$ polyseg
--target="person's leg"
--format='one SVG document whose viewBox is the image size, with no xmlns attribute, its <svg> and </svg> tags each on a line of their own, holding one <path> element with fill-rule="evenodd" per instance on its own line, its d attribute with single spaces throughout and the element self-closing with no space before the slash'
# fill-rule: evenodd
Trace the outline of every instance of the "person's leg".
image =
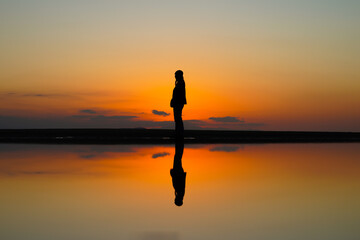
<svg viewBox="0 0 360 240">
<path fill-rule="evenodd" d="M 176 135 L 177 134 L 182 134 L 184 130 L 183 122 L 182 117 L 182 113 L 183 105 L 179 105 L 181 106 L 176 106 L 173 108 L 174 112 L 175 128 Z"/>
<path fill-rule="evenodd" d="M 184 172 L 182 165 L 182 159 L 184 148 L 184 142 L 180 140 L 177 140 L 175 144 L 175 153 L 174 157 L 173 168 L 174 170 Z"/>
</svg>

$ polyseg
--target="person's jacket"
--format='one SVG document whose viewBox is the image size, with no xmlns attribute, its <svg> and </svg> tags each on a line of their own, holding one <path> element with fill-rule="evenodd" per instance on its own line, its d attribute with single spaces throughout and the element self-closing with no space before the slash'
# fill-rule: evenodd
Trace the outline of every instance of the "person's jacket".
<svg viewBox="0 0 360 240">
<path fill-rule="evenodd" d="M 183 81 L 179 81 L 181 82 L 177 82 L 175 88 L 174 88 L 172 97 L 170 105 L 172 107 L 187 104 L 186 97 L 185 86 L 185 82 Z"/>
<path fill-rule="evenodd" d="M 172 183 L 177 196 L 178 195 L 181 199 L 184 197 L 185 192 L 185 188 L 186 176 L 187 172 L 183 172 L 185 171 L 182 169 L 171 169 L 170 172 L 170 174 L 172 178 Z"/>
</svg>

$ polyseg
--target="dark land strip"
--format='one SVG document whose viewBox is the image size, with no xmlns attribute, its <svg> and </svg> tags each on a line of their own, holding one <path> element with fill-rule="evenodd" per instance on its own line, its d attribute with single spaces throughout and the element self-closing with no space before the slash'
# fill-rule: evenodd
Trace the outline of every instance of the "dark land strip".
<svg viewBox="0 0 360 240">
<path fill-rule="evenodd" d="M 165 144 L 175 142 L 175 135 L 174 130 L 156 129 L 0 129 L 0 143 L 55 143 L 78 144 Z M 315 143 L 360 142 L 360 132 L 311 132 L 289 131 L 234 131 L 212 130 L 185 130 L 184 137 L 186 143 Z"/>
</svg>

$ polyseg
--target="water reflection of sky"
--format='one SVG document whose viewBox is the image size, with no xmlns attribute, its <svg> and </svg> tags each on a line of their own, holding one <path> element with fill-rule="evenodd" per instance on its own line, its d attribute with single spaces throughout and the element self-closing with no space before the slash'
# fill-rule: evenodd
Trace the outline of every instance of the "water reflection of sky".
<svg viewBox="0 0 360 240">
<path fill-rule="evenodd" d="M 360 239 L 358 224 L 360 220 L 360 144 L 279 144 L 257 145 L 186 145 L 182 161 L 187 175 L 186 192 L 183 206 L 179 208 L 173 204 L 173 190 L 169 171 L 172 165 L 175 150 L 173 145 L 42 145 L 0 144 L 0 239 L 261 239 Z"/>
</svg>

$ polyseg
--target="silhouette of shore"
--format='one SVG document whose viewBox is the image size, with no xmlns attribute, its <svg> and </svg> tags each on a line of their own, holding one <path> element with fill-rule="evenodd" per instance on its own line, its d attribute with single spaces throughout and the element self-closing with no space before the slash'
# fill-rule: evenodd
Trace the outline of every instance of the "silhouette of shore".
<svg viewBox="0 0 360 240">
<path fill-rule="evenodd" d="M 174 143 L 175 139 L 174 130 L 158 129 L 0 129 L 0 143 L 51 143 L 86 144 L 161 144 Z M 186 130 L 184 133 L 184 139 L 185 143 L 297 143 L 336 142 L 360 142 L 360 132 L 311 132 L 289 131 L 234 131 L 212 130 Z"/>
</svg>

